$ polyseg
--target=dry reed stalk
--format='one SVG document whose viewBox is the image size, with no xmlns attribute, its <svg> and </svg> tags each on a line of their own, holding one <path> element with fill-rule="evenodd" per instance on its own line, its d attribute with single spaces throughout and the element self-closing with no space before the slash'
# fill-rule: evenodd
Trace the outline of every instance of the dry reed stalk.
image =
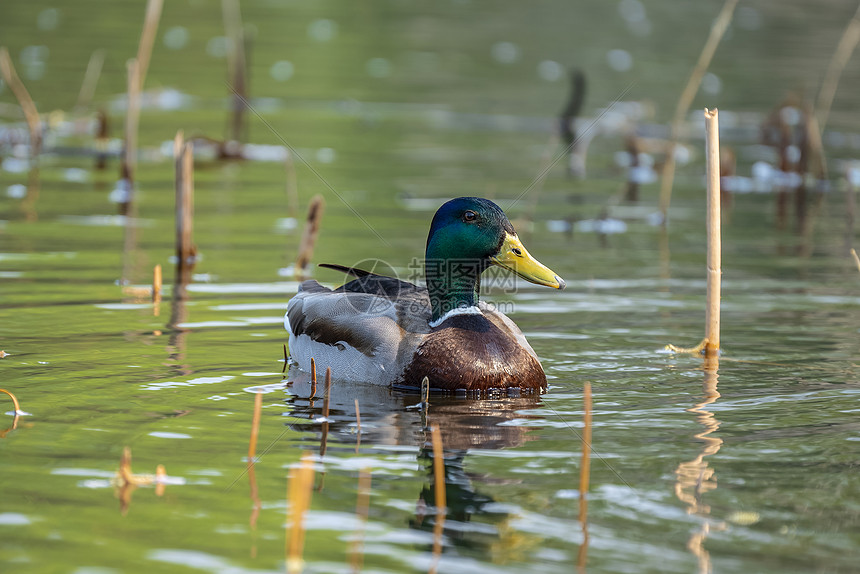
<svg viewBox="0 0 860 574">
<path fill-rule="evenodd" d="M 131 463 L 131 452 L 130 447 L 124 447 L 120 462 L 120 466 L 113 482 L 117 489 L 117 496 L 120 501 L 120 507 L 122 515 L 126 514 L 130 505 L 133 491 L 139 486 L 147 486 L 155 484 L 156 496 L 162 496 L 166 487 L 166 481 L 167 475 L 163 465 L 158 465 L 156 471 L 156 475 L 141 474 L 143 475 L 137 475 L 132 472 Z"/>
<path fill-rule="evenodd" d="M 0 392 L 4 393 L 10 397 L 13 403 L 14 409 L 16 416 L 22 412 L 18 401 L 15 395 L 11 392 L 5 389 L 0 388 Z"/>
<path fill-rule="evenodd" d="M 356 573 L 360 572 L 363 564 L 363 556 L 362 552 L 363 540 L 369 513 L 369 499 L 371 488 L 371 474 L 369 468 L 364 468 L 359 471 L 358 488 L 358 494 L 356 504 L 356 515 L 359 519 L 360 525 L 355 534 L 355 539 L 350 550 L 352 571 Z"/>
<path fill-rule="evenodd" d="M 175 208 L 176 230 L 176 272 L 175 277 L 174 300 L 178 297 L 184 299 L 186 294 L 185 287 L 190 280 L 191 274 L 195 261 L 196 249 L 193 243 L 193 223 L 194 201 L 193 168 L 193 143 L 189 141 L 185 142 L 183 133 L 180 129 L 176 135 L 174 142 L 175 172 Z"/>
<path fill-rule="evenodd" d="M 105 169 L 107 163 L 110 129 L 110 125 L 107 114 L 104 110 L 99 110 L 96 115 L 97 126 L 96 131 L 95 148 L 96 154 L 95 168 L 99 170 Z"/>
<path fill-rule="evenodd" d="M 358 435 L 360 436 L 361 430 L 361 418 L 358 399 L 356 398 L 354 401 L 356 414 L 357 430 Z"/>
<path fill-rule="evenodd" d="M 705 109 L 706 129 L 707 209 L 707 281 L 705 338 L 695 347 L 685 348 L 668 345 L 667 348 L 675 352 L 696 353 L 704 351 L 706 356 L 714 356 L 719 352 L 720 342 L 721 259 L 720 162 L 718 109 L 710 110 Z"/>
<path fill-rule="evenodd" d="M 822 129 L 816 115 L 809 104 L 804 104 L 805 128 L 804 126 L 807 143 L 806 148 L 808 158 L 806 162 L 809 166 L 808 171 L 814 174 L 818 180 L 825 181 L 829 178 L 828 169 L 822 138 Z"/>
<path fill-rule="evenodd" d="M 421 382 L 421 404 L 423 409 L 426 409 L 429 405 L 429 388 L 430 386 L 429 381 L 429 377 L 425 376 Z"/>
<path fill-rule="evenodd" d="M 699 89 L 702 79 L 708 68 L 715 52 L 730 22 L 738 0 L 727 0 L 712 25 L 709 36 L 677 104 L 671 127 L 670 143 L 667 148 L 667 156 L 662 175 L 660 195 L 660 209 L 664 225 L 667 220 L 668 210 L 670 202 L 675 171 L 675 147 L 680 137 L 681 125 Z"/>
<path fill-rule="evenodd" d="M 310 398 L 312 399 L 315 397 L 316 393 L 317 380 L 315 360 L 312 356 L 311 359 L 311 389 Z"/>
<path fill-rule="evenodd" d="M 854 261 L 858 268 L 859 271 L 860 269 L 860 258 L 854 248 L 853 247 L 850 251 L 850 252 L 854 260 Z"/>
<path fill-rule="evenodd" d="M 287 495 L 288 500 L 286 542 L 286 567 L 288 574 L 299 574 L 303 569 L 304 562 L 302 557 L 305 537 L 304 522 L 304 516 L 310 505 L 314 472 L 312 460 L 309 453 L 305 452 L 302 456 L 299 468 L 291 468 L 289 473 Z"/>
<path fill-rule="evenodd" d="M 255 466 L 256 446 L 258 438 L 261 415 L 263 392 L 257 392 L 255 396 L 254 406 L 252 418 L 252 424 L 247 461 L 250 490 L 250 497 L 252 501 L 252 510 L 249 519 L 249 524 L 254 531 L 256 531 L 256 524 L 261 508 L 261 501 L 259 497 L 255 471 Z M 252 557 L 256 552 L 255 545 L 252 549 Z"/>
<path fill-rule="evenodd" d="M 826 125 L 841 75 L 855 48 L 860 38 L 860 5 L 847 26 L 829 63 L 816 103 L 816 116 L 821 134 Z"/>
<path fill-rule="evenodd" d="M 707 356 L 718 353 L 720 346 L 720 310 L 721 288 L 721 223 L 719 126 L 718 111 L 715 107 L 712 111 L 705 110 L 706 127 L 707 181 L 708 207 L 708 223 L 707 228 L 708 238 L 707 276 L 706 339 L 705 351 Z"/>
<path fill-rule="evenodd" d="M 311 395 L 309 398 L 313 399 L 317 394 L 317 364 L 313 357 L 311 357 Z"/>
<path fill-rule="evenodd" d="M 142 474 L 138 475 L 133 473 L 131 465 L 132 458 L 130 447 L 124 447 L 120 462 L 120 466 L 117 472 L 116 479 L 119 485 L 146 486 L 154 484 L 163 483 L 167 475 L 164 469 L 163 465 L 158 465 L 156 475 Z"/>
<path fill-rule="evenodd" d="M 163 2 L 163 0 L 148 0 L 146 8 L 145 17 L 136 59 L 139 64 L 139 85 L 141 89 L 144 85 L 161 14 Z"/>
<path fill-rule="evenodd" d="M 329 429 L 329 423 L 328 419 L 330 406 L 331 380 L 331 368 L 327 366 L 325 377 L 325 392 L 322 412 L 323 416 L 320 450 L 320 458 L 324 457 L 327 447 L 327 437 Z M 322 481 L 319 486 L 319 490 L 322 490 Z"/>
<path fill-rule="evenodd" d="M 0 392 L 7 394 L 12 399 L 14 408 L 12 425 L 7 429 L 0 431 L 0 439 L 5 438 L 10 431 L 16 430 L 20 416 L 23 412 L 20 410 L 20 406 L 15 396 L 9 391 L 4 389 L 0 389 Z M 5 352 L 0 350 L 0 359 L 8 355 Z"/>
<path fill-rule="evenodd" d="M 584 427 L 582 435 L 582 453 L 580 471 L 580 482 L 579 486 L 580 500 L 579 515 L 578 517 L 583 535 L 583 539 L 578 551 L 577 563 L 578 571 L 584 574 L 587 561 L 588 536 L 587 519 L 587 494 L 589 489 L 590 475 L 590 456 L 592 448 L 592 401 L 591 384 L 587 381 L 584 385 L 583 401 L 584 405 Z"/>
<path fill-rule="evenodd" d="M 11 58 L 6 47 L 0 47 L 0 72 L 19 104 L 24 114 L 30 133 L 30 158 L 38 157 L 41 147 L 41 123 L 37 109 L 29 93 L 18 76 Z"/>
<path fill-rule="evenodd" d="M 852 168 L 849 167 L 845 174 L 847 185 L 845 196 L 846 229 L 845 238 L 845 247 L 856 259 L 856 254 L 852 246 L 854 235 L 856 212 L 856 187 L 854 183 L 854 176 Z"/>
<path fill-rule="evenodd" d="M 249 442 L 248 459 L 249 465 L 253 465 L 256 452 L 256 448 L 259 431 L 263 393 L 258 391 L 255 396 L 252 419 L 252 428 Z"/>
<path fill-rule="evenodd" d="M 584 427 L 582 435 L 582 458 L 580 470 L 580 482 L 579 486 L 580 496 L 580 521 L 584 521 L 587 514 L 587 510 L 586 501 L 589 488 L 590 474 L 590 456 L 592 445 L 592 397 L 591 384 L 587 381 L 584 385 L 583 403 L 584 401 Z"/>
<path fill-rule="evenodd" d="M 166 483 L 167 475 L 165 467 L 160 464 L 156 466 L 155 483 L 155 494 L 158 496 L 163 496 L 166 488 Z"/>
<path fill-rule="evenodd" d="M 153 279 L 152 296 L 153 310 L 154 316 L 159 316 L 160 312 L 160 306 L 162 298 L 162 269 L 161 264 L 156 264 L 154 268 Z"/>
<path fill-rule="evenodd" d="M 292 157 L 292 153 L 288 148 L 284 162 L 286 175 L 286 190 L 288 210 L 288 215 L 294 218 L 298 215 L 299 203 L 295 165 Z"/>
<path fill-rule="evenodd" d="M 356 434 L 357 438 L 355 450 L 356 454 L 358 454 L 360 446 L 361 438 L 361 418 L 358 398 L 354 399 L 356 415 L 357 426 L 356 430 Z"/>
<path fill-rule="evenodd" d="M 95 93 L 96 86 L 101 74 L 105 57 L 105 51 L 102 49 L 97 49 L 91 54 L 75 106 L 75 110 L 82 111 L 88 108 L 92 101 Z"/>
<path fill-rule="evenodd" d="M 308 266 L 313 254 L 315 244 L 320 228 L 320 223 L 325 203 L 322 195 L 316 195 L 310 201 L 307 218 L 300 244 L 297 259 L 295 265 L 295 273 L 297 278 L 302 278 L 306 276 Z"/>
<path fill-rule="evenodd" d="M 443 448 L 441 434 L 440 430 L 438 426 L 433 426 L 431 431 L 433 454 L 434 485 L 436 513 L 434 527 L 433 560 L 431 567 L 429 570 L 430 574 L 434 574 L 441 554 L 442 546 L 442 536 L 444 529 L 445 516 L 447 512 L 446 487 Z"/>
<path fill-rule="evenodd" d="M 242 23 L 239 0 L 222 0 L 222 13 L 226 35 L 230 43 L 230 49 L 228 53 L 228 76 L 231 84 L 232 112 L 228 141 L 240 142 L 243 138 L 247 97 L 247 84 L 244 27 Z"/>
</svg>

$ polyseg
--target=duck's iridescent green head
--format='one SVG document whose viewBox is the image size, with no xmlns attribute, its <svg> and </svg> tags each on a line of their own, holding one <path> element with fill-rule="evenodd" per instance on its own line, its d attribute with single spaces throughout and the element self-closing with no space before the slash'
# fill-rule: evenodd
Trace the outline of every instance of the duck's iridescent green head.
<svg viewBox="0 0 860 574">
<path fill-rule="evenodd" d="M 511 223 L 499 206 L 487 199 L 472 197 L 455 198 L 441 206 L 434 216 L 428 237 L 426 250 L 425 273 L 433 307 L 434 320 L 455 306 L 476 305 L 480 273 L 492 264 L 508 269 L 530 282 L 560 289 L 564 288 L 564 281 L 556 274 L 531 256 L 520 241 Z"/>
</svg>

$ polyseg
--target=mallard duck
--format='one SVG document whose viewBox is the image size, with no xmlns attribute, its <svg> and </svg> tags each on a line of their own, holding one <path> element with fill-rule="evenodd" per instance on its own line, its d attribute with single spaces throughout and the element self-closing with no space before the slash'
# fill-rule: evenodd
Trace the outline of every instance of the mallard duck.
<svg viewBox="0 0 860 574">
<path fill-rule="evenodd" d="M 311 357 L 321 368 L 331 367 L 334 379 L 418 388 L 426 375 L 432 389 L 476 391 L 513 388 L 532 391 L 545 391 L 546 377 L 537 356 L 516 324 L 502 313 L 479 299 L 480 276 L 492 264 L 508 269 L 532 283 L 563 289 L 566 282 L 528 253 L 502 209 L 490 200 L 464 196 L 447 202 L 434 214 L 427 241 L 425 257 L 425 287 L 351 267 L 324 264 L 320 266 L 345 272 L 355 279 L 332 291 L 313 280 L 302 281 L 297 294 L 289 301 L 285 320 L 293 368 L 309 371 Z"/>
</svg>

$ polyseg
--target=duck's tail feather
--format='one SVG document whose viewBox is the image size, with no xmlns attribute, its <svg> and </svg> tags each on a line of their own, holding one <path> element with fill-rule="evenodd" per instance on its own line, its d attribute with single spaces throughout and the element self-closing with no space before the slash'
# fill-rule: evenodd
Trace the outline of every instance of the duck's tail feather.
<svg viewBox="0 0 860 574">
<path fill-rule="evenodd" d="M 348 275 L 351 275 L 357 278 L 362 278 L 371 275 L 375 275 L 374 273 L 360 269 L 345 266 L 336 264 L 319 263 L 318 266 L 324 268 L 332 269 L 333 270 L 342 272 Z"/>
</svg>

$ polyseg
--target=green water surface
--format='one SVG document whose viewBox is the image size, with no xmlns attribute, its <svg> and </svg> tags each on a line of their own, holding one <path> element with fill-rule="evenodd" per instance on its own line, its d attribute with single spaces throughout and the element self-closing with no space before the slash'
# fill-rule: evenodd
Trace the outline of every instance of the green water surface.
<svg viewBox="0 0 860 574">
<path fill-rule="evenodd" d="M 249 142 L 293 147 L 300 211 L 290 213 L 283 162 L 197 160 L 194 237 L 200 256 L 186 303 L 173 309 L 174 164 L 159 151 L 178 131 L 223 139 L 229 115 L 220 2 L 166 1 L 145 88 L 152 96 L 173 89 L 186 96 L 179 109 L 146 107 L 142 110 L 137 188 L 139 226 L 130 245 L 110 197 L 120 168 L 113 158 L 104 172 L 93 169 L 91 136 L 52 134 L 36 171 L 16 168 L 13 147 L 0 143 L 0 350 L 0 386 L 15 393 L 27 415 L 0 421 L 0 505 L 0 572 L 100 574 L 111 572 L 284 572 L 287 474 L 305 451 L 317 462 L 304 551 L 305 572 L 353 572 L 356 551 L 366 572 L 632 572 L 855 572 L 860 564 L 860 332 L 860 274 L 847 254 L 857 232 L 848 227 L 845 168 L 857 154 L 859 68 L 855 57 L 844 72 L 828 123 L 831 188 L 823 197 L 810 192 L 806 222 L 797 222 L 792 205 L 780 225 L 774 192 L 737 195 L 723 215 L 722 355 L 717 375 L 704 372 L 701 358 L 664 352 L 666 342 L 689 346 L 701 340 L 704 320 L 705 254 L 702 124 L 691 123 L 690 163 L 679 166 L 668 227 L 654 226 L 659 184 L 644 185 L 638 206 L 620 202 L 626 175 L 613 158 L 624 145 L 622 132 L 598 134 L 590 146 L 586 180 L 567 178 L 562 158 L 536 186 L 535 178 L 561 150 L 550 139 L 567 93 L 566 68 L 578 65 L 589 80 L 583 117 L 596 118 L 617 98 L 649 108 L 638 128 L 660 138 L 722 2 L 580 2 L 248 1 L 240 4 L 251 47 Z M 551 388 L 543 397 L 479 399 L 436 398 L 423 418 L 415 397 L 374 387 L 334 385 L 323 449 L 323 400 L 309 400 L 309 387 L 283 383 L 284 310 L 297 285 L 286 269 L 295 261 L 303 211 L 315 193 L 327 202 L 313 261 L 351 265 L 376 257 L 404 278 L 423 249 L 432 212 L 447 198 L 464 195 L 491 196 L 508 212 L 530 252 L 568 281 L 563 293 L 523 283 L 490 291 L 487 298 L 505 303 L 541 358 Z M 719 107 L 742 176 L 775 152 L 757 145 L 756 126 L 791 90 L 814 97 L 843 28 L 857 8 L 852 2 L 741 2 L 711 67 L 710 92 L 700 91 L 692 108 Z M 125 61 L 136 53 L 145 3 L 7 0 L 0 7 L 0 35 L 41 112 L 72 109 L 91 52 L 105 49 L 105 63 L 92 108 L 108 110 L 114 138 L 122 136 Z M 434 557 L 435 500 L 427 425 L 443 429 L 448 510 L 439 557 Z M 152 474 L 160 463 L 169 477 L 163 493 L 144 485 L 123 505 L 114 480 L 124 446 L 132 448 L 134 472 Z M 585 382 L 593 388 L 593 443 L 587 516 L 581 512 L 579 487 Z M 561 233 L 551 222 L 595 219 L 604 214 L 626 222 L 623 234 Z M 143 289 L 160 263 L 169 287 L 156 317 L 145 295 L 123 294 L 122 276 Z M 254 398 L 264 392 L 255 473 L 246 472 Z M 367 524 L 355 515 L 359 470 L 372 473 Z M 633 64 L 626 72 L 609 66 L 609 51 L 625 50 Z M 340 274 L 319 269 L 314 276 L 333 286 Z M 20 121 L 4 106 L 3 130 Z M 15 104 L 8 87 L 1 87 L 0 104 Z M 0 412 L 13 410 L 0 394 Z"/>
</svg>

